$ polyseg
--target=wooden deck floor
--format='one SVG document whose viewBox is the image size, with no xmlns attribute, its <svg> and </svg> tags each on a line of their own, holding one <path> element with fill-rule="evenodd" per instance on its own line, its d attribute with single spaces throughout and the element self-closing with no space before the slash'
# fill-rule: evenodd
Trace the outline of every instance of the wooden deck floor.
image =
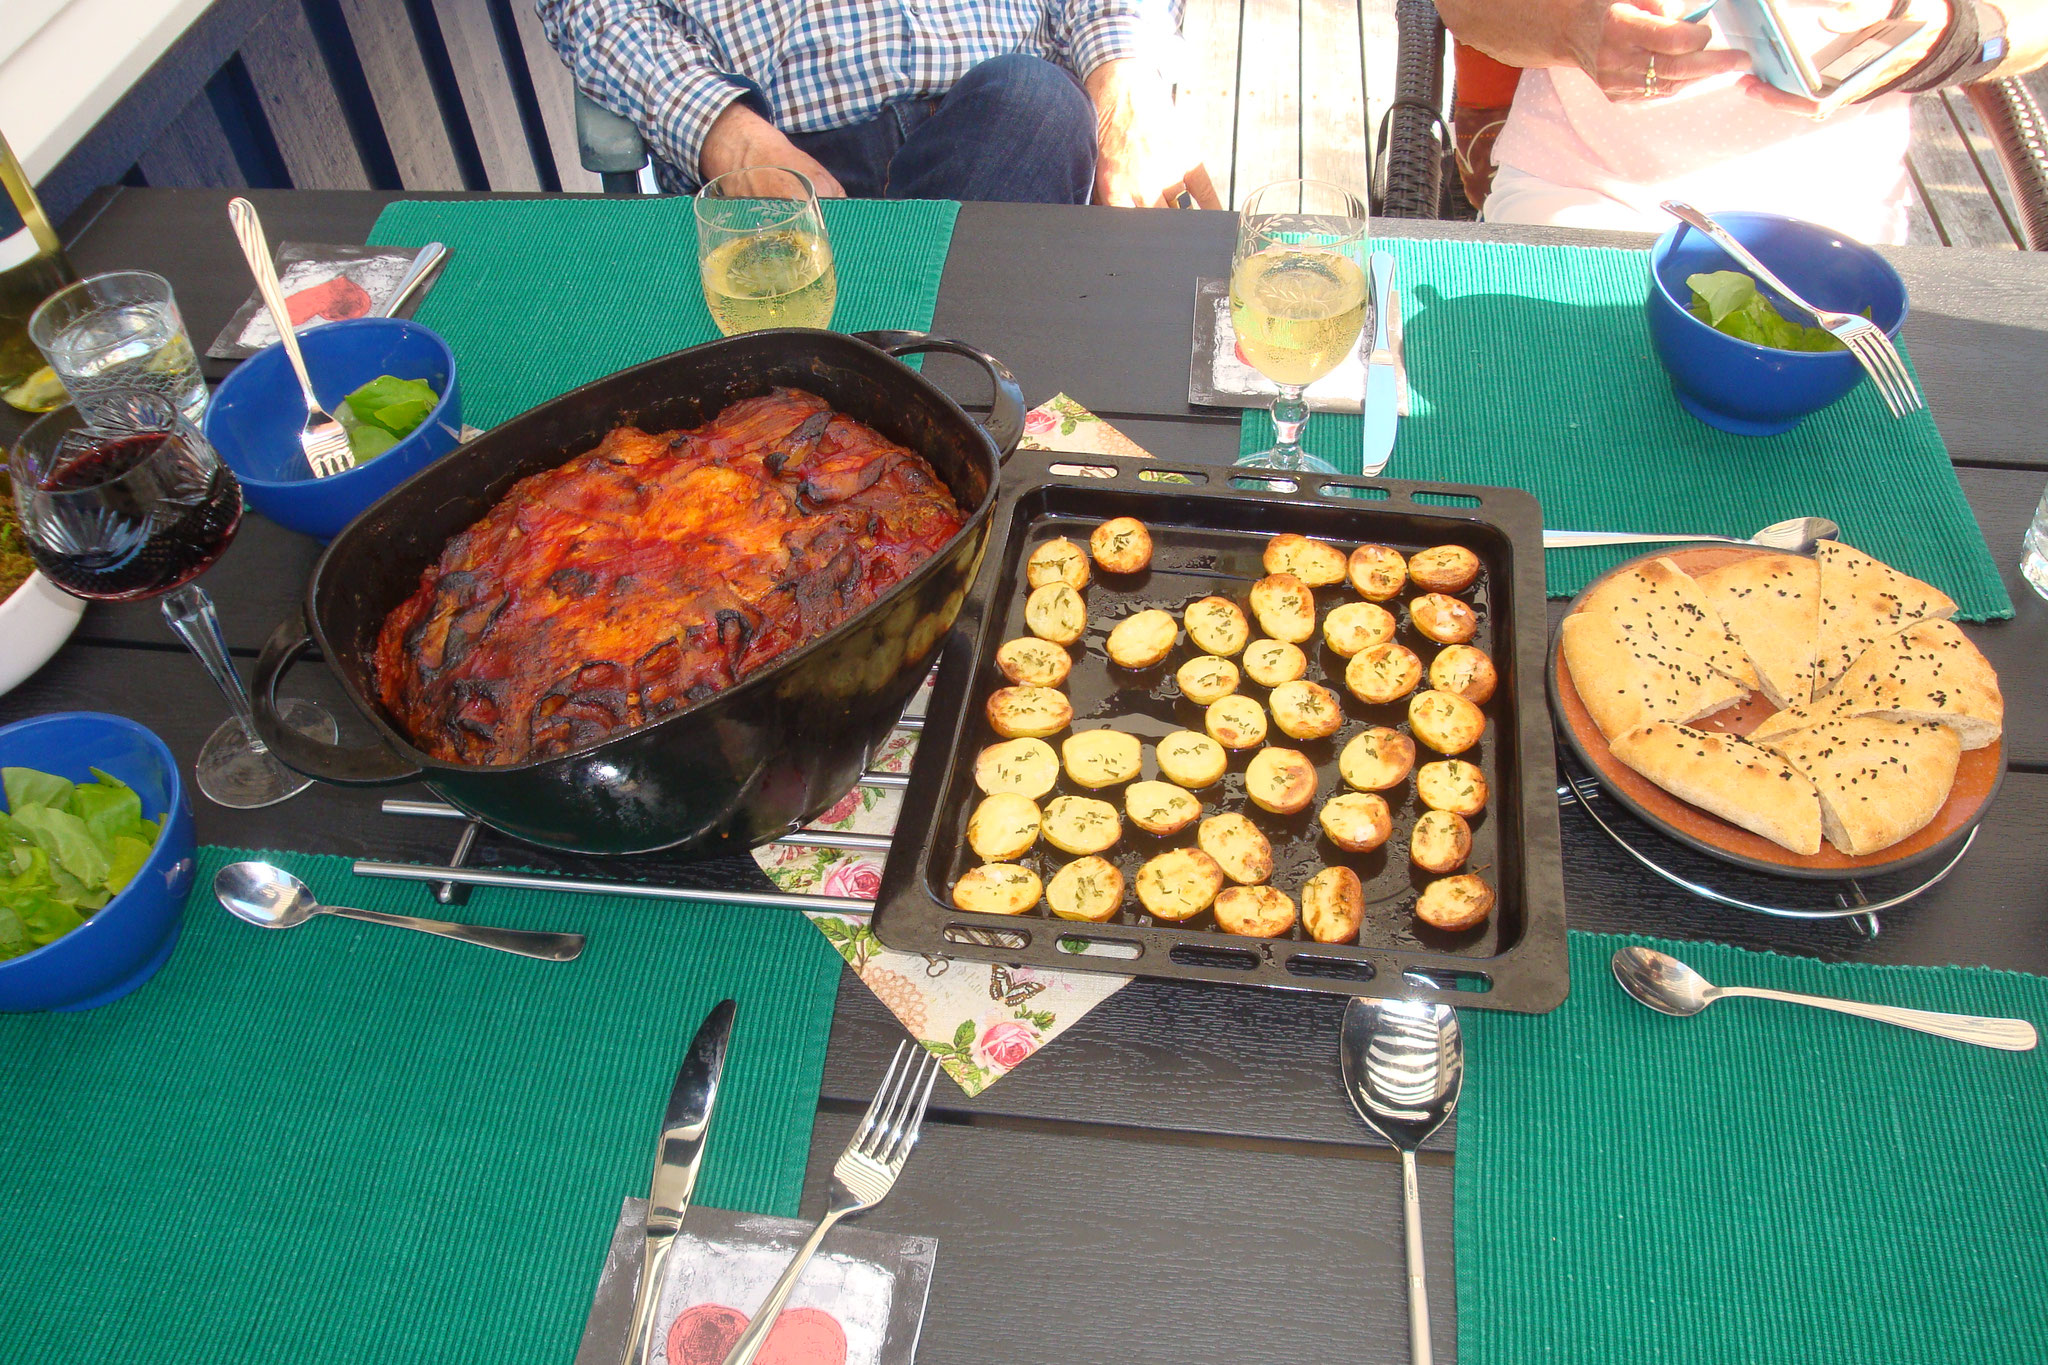
<svg viewBox="0 0 2048 1365">
<path fill-rule="evenodd" d="M 1392 0 L 1187 0 L 1188 96 L 1205 160 L 1220 195 L 1235 208 L 1252 189 L 1275 180 L 1306 175 L 1363 187 L 1369 140 L 1391 98 L 1395 50 Z M 1917 192 L 1908 239 L 1915 244 L 2019 249 L 2020 236 L 1990 143 L 1966 100 L 1953 93 L 1920 96 L 1914 106 L 1914 133 L 1909 165 Z M 2037 95 L 2048 101 L 2048 71 L 2027 78 Z"/>
</svg>

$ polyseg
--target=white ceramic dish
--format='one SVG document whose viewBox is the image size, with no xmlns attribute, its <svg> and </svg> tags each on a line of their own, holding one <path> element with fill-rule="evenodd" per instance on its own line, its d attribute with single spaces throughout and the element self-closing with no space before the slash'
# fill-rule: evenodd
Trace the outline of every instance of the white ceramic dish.
<svg viewBox="0 0 2048 1365">
<path fill-rule="evenodd" d="M 62 591 L 37 571 L 0 604 L 0 694 L 5 694 L 40 668 L 69 638 L 83 613 L 85 601 Z"/>
</svg>

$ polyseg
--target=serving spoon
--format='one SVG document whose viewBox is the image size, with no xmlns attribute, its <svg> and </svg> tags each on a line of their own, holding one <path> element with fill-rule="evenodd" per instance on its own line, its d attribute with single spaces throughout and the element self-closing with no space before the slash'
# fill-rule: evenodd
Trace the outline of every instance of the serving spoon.
<svg viewBox="0 0 2048 1365">
<path fill-rule="evenodd" d="M 221 905 L 236 917 L 260 927 L 278 929 L 293 927 L 320 913 L 421 931 L 528 957 L 564 962 L 576 959 L 586 944 L 583 934 L 512 930 L 320 904 L 302 881 L 282 868 L 258 860 L 227 864 L 215 875 L 214 892 Z"/>
<path fill-rule="evenodd" d="M 1685 1018 L 1699 1013 L 1718 998 L 1743 996 L 1801 1004 L 1874 1020 L 1983 1047 L 2012 1051 L 2031 1051 L 2037 1044 L 2036 1029 L 2026 1020 L 1983 1017 L 1920 1010 L 1759 988 L 1715 986 L 1684 962 L 1664 953 L 1636 945 L 1618 949 L 1610 960 L 1613 973 L 1625 992 L 1653 1010 Z"/>
<path fill-rule="evenodd" d="M 1427 1297 L 1416 1151 L 1453 1114 L 1461 1089 L 1463 1064 L 1462 1035 L 1455 1011 L 1448 1005 L 1417 1001 L 1353 998 L 1346 1007 L 1340 1041 L 1342 1072 L 1348 1096 L 1365 1123 L 1396 1147 L 1401 1157 L 1412 1365 L 1431 1365 L 1433 1358 Z"/>
<path fill-rule="evenodd" d="M 1822 517 L 1798 517 L 1774 523 L 1757 531 L 1748 539 L 1715 535 L 1687 534 L 1672 535 L 1596 532 L 1546 529 L 1543 533 L 1543 545 L 1546 550 L 1572 547 L 1693 542 L 1752 546 L 1803 555 L 1812 553 L 1821 539 L 1839 539 L 1840 527 L 1832 520 Z"/>
</svg>

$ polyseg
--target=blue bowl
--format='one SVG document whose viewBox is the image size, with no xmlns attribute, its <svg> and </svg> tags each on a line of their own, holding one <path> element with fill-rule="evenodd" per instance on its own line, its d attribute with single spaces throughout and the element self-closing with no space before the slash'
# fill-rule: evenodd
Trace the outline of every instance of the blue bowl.
<svg viewBox="0 0 2048 1365">
<path fill-rule="evenodd" d="M 167 960 L 178 940 L 184 904 L 195 872 L 195 823 L 177 762 L 163 742 L 143 726 L 119 716 L 88 711 L 49 714 L 0 728 L 0 766 L 28 767 L 89 783 L 94 766 L 130 785 L 140 797 L 146 817 L 162 819 L 160 838 L 136 878 L 81 926 L 35 951 L 0 963 L 0 1011 L 83 1010 L 113 1001 L 145 983 Z"/>
<path fill-rule="evenodd" d="M 423 424 L 391 449 L 360 466 L 323 480 L 313 478 L 297 440 L 305 418 L 304 400 L 281 345 L 272 345 L 238 365 L 210 400 L 203 424 L 204 433 L 243 485 L 247 505 L 283 526 L 323 540 L 331 539 L 360 512 L 416 472 L 457 448 L 462 422 L 456 363 L 446 343 L 430 329 L 402 319 L 362 318 L 325 324 L 300 333 L 300 344 L 317 393 L 332 411 L 345 395 L 384 374 L 427 381 L 442 398 Z"/>
<path fill-rule="evenodd" d="M 1739 435 L 1772 435 L 1792 429 L 1807 415 L 1836 402 L 1853 388 L 1864 372 L 1849 352 L 1796 352 L 1758 346 L 1717 331 L 1688 312 L 1692 293 L 1685 280 L 1695 273 L 1745 269 L 1704 235 L 1681 223 L 1664 234 L 1651 250 L 1647 314 L 1652 341 L 1680 404 L 1707 425 Z M 1869 308 L 1872 320 L 1894 338 L 1907 314 L 1906 290 L 1895 270 L 1872 248 L 1819 225 L 1761 212 L 1722 212 L 1712 216 L 1789 285 L 1818 307 L 1853 313 Z M 1759 282 L 1759 287 L 1784 316 L 1804 324 L 1807 317 Z"/>
</svg>

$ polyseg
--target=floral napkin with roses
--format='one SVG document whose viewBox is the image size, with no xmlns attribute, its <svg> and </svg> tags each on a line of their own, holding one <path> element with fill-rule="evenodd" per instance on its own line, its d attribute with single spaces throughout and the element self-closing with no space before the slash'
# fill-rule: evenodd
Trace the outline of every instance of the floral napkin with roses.
<svg viewBox="0 0 2048 1365">
<path fill-rule="evenodd" d="M 818 910 L 807 914 L 854 971 L 971 1098 L 982 1091 L 1131 980 L 1107 973 L 1047 971 L 895 951 L 883 946 L 862 914 Z M 878 892 L 885 853 L 771 843 L 753 851 L 761 870 L 784 892 L 873 900 Z M 1123 434 L 1062 394 L 1028 413 L 1024 447 L 1073 453 L 1148 456 Z M 809 831 L 893 835 L 900 812 L 903 793 L 892 789 L 860 785 L 808 827 Z M 874 772 L 907 773 L 917 743 L 914 732 L 898 731 L 881 747 L 870 766 Z M 906 715 L 922 715 L 929 699 L 929 681 L 906 709 Z"/>
</svg>

